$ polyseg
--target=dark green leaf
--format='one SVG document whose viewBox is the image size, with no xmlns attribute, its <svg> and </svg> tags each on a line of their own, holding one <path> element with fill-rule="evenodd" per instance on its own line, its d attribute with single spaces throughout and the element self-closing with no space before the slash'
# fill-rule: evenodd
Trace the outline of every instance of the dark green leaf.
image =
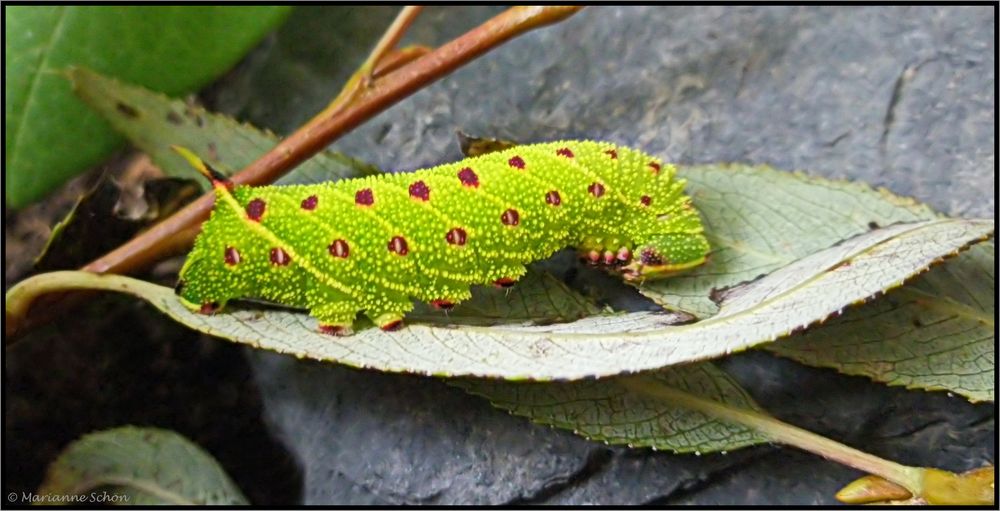
<svg viewBox="0 0 1000 511">
<path fill-rule="evenodd" d="M 4 182 L 8 204 L 17 208 L 37 199 L 72 176 L 94 164 L 120 143 L 120 139 L 76 98 L 61 73 L 70 65 L 84 65 L 172 95 L 189 92 L 211 81 L 232 66 L 288 13 L 289 7 L 144 6 L 5 6 L 5 155 Z M 117 115 L 128 116 L 133 113 L 124 105 Z"/>
</svg>

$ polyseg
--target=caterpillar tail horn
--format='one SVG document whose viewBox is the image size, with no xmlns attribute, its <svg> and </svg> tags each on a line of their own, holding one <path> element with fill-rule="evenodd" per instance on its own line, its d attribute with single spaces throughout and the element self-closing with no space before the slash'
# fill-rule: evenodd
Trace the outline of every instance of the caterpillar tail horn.
<svg viewBox="0 0 1000 511">
<path fill-rule="evenodd" d="M 182 146 L 176 145 L 171 145 L 170 148 L 188 162 L 192 167 L 209 180 L 214 187 L 222 186 L 228 189 L 232 188 L 233 184 L 227 177 L 213 168 L 190 150 Z"/>
</svg>

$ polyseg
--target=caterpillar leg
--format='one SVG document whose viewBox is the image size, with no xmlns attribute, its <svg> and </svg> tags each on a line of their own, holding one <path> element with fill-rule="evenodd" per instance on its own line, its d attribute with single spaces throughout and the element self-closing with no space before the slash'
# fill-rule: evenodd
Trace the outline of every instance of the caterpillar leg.
<svg viewBox="0 0 1000 511">
<path fill-rule="evenodd" d="M 404 315 L 400 312 L 386 312 L 380 313 L 366 312 L 366 315 L 371 319 L 374 324 L 384 331 L 395 331 L 402 328 Z"/>
<path fill-rule="evenodd" d="M 334 302 L 312 309 L 309 313 L 318 320 L 319 324 L 318 328 L 320 332 L 331 335 L 344 336 L 353 334 L 352 324 L 358 312 L 352 308 L 348 302 Z"/>
</svg>

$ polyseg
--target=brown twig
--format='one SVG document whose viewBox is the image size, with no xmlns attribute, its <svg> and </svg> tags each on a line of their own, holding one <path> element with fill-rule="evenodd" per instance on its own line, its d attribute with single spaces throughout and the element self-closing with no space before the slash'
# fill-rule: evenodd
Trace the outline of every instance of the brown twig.
<svg viewBox="0 0 1000 511">
<path fill-rule="evenodd" d="M 263 185 L 274 181 L 327 146 L 341 136 L 397 102 L 447 75 L 459 67 L 507 41 L 530 30 L 561 21 L 581 10 L 579 6 L 537 6 L 510 8 L 467 33 L 383 76 L 375 78 L 369 86 L 360 90 L 344 108 L 340 108 L 331 115 L 315 117 L 254 162 L 231 178 L 238 184 Z M 153 227 L 81 269 L 98 273 L 131 273 L 147 267 L 161 259 L 168 249 L 191 242 L 190 233 L 207 218 L 214 202 L 212 194 L 206 194 Z M 22 333 L 41 321 L 29 315 L 24 322 L 5 321 L 5 333 L 9 341 L 15 333 Z M 51 318 L 54 304 L 47 304 L 46 311 Z M 405 61 L 407 53 L 397 51 Z M 381 51 L 381 44 L 376 46 L 376 51 Z"/>
<path fill-rule="evenodd" d="M 547 7 L 514 7 L 489 20 L 485 23 L 417 60 L 374 82 L 372 87 L 362 92 L 349 107 L 329 117 L 317 117 L 283 140 L 270 151 L 231 178 L 238 184 L 260 185 L 273 182 L 299 164 L 326 147 L 331 142 L 383 110 L 500 44 L 531 29 L 561 20 L 576 12 L 580 7 Z M 186 227 L 200 223 L 209 215 L 213 202 L 213 195 L 207 194 L 142 234 L 84 267 L 85 271 L 129 273 L 158 260 L 158 245 Z"/>
<path fill-rule="evenodd" d="M 373 80 L 375 69 L 398 44 L 405 32 L 416 18 L 423 8 L 419 6 L 405 6 L 400 12 L 390 26 L 383 35 L 365 61 L 349 79 L 339 94 L 325 109 L 315 116 L 314 120 L 319 118 L 332 116 L 351 102 L 363 88 L 370 85 Z"/>
</svg>

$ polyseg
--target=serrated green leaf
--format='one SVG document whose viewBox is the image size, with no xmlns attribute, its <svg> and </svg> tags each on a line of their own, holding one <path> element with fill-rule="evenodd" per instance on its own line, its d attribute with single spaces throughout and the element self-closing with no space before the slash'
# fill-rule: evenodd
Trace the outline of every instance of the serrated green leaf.
<svg viewBox="0 0 1000 511">
<path fill-rule="evenodd" d="M 499 380 L 461 379 L 448 382 L 471 393 L 487 398 L 493 405 L 536 422 L 566 429 L 589 439 L 637 447 L 649 447 L 681 453 L 704 453 L 732 450 L 769 441 L 764 435 L 745 426 L 722 421 L 699 412 L 679 407 L 620 384 L 625 377 L 633 380 L 633 385 L 667 386 L 735 407 L 764 412 L 743 389 L 725 373 L 709 362 L 679 366 L 638 376 L 627 376 L 572 382 L 518 383 Z"/>
<path fill-rule="evenodd" d="M 721 356 L 767 342 L 835 314 L 847 306 L 894 287 L 944 257 L 992 234 L 993 220 L 942 219 L 886 227 L 869 232 L 802 259 L 760 279 L 728 290 L 721 299 L 720 313 L 709 319 L 689 325 L 665 326 L 667 315 L 641 312 L 607 316 L 592 316 L 575 322 L 546 326 L 455 326 L 451 328 L 414 324 L 393 333 L 371 328 L 343 338 L 319 333 L 315 320 L 302 311 L 233 309 L 214 315 L 197 314 L 182 305 L 171 289 L 126 277 L 75 272 L 57 272 L 30 278 L 7 292 L 6 305 L 9 316 L 19 317 L 27 296 L 39 289 L 67 287 L 103 289 L 129 293 L 144 299 L 174 319 L 200 331 L 258 347 L 309 358 L 386 371 L 455 376 L 483 376 L 509 379 L 568 380 L 648 370 Z"/>
<path fill-rule="evenodd" d="M 231 66 L 290 12 L 288 7 L 156 6 L 21 6 L 5 7 L 5 103 L 5 194 L 9 205 L 17 208 L 37 199 L 72 176 L 95 164 L 119 143 L 120 139 L 73 95 L 61 72 L 70 65 L 84 65 L 169 94 L 185 93 L 206 84 Z"/>
<path fill-rule="evenodd" d="M 102 500 L 83 500 L 69 503 L 79 505 L 127 504 L 132 505 L 245 505 L 249 502 L 210 454 L 177 433 L 157 428 L 127 426 L 89 434 L 70 444 L 49 467 L 45 479 L 37 491 L 40 502 L 65 503 L 66 496 L 73 495 Z"/>
<path fill-rule="evenodd" d="M 846 374 L 865 376 L 876 381 L 913 388 L 950 391 L 964 396 L 973 402 L 994 401 L 995 363 L 995 244 L 990 242 L 975 247 L 944 265 L 934 268 L 916 282 L 899 289 L 867 306 L 849 311 L 842 317 L 782 342 L 768 345 L 765 349 L 809 365 L 832 368 Z"/>
<path fill-rule="evenodd" d="M 219 171 L 229 175 L 250 164 L 277 144 L 280 139 L 272 133 L 232 119 L 136 86 L 124 83 L 83 68 L 77 68 L 68 72 L 76 93 L 134 145 L 149 155 L 155 164 L 168 175 L 195 179 L 207 189 L 208 184 L 186 161 L 169 147 L 178 144 L 193 151 Z M 380 173 L 377 168 L 339 153 L 323 151 L 299 166 L 294 173 L 279 181 L 278 184 L 332 180 Z"/>
<path fill-rule="evenodd" d="M 641 293 L 667 308 L 688 312 L 702 318 L 715 314 L 719 309 L 710 298 L 712 290 L 732 286 L 771 272 L 844 239 L 869 231 L 874 227 L 939 218 L 930 208 L 911 199 L 896 196 L 883 189 L 875 190 L 863 183 L 826 180 L 797 173 L 782 172 L 765 166 L 734 165 L 703 165 L 679 167 L 678 175 L 687 179 L 687 190 L 702 217 L 712 250 L 706 264 L 669 279 L 645 284 L 639 287 Z"/>
</svg>

